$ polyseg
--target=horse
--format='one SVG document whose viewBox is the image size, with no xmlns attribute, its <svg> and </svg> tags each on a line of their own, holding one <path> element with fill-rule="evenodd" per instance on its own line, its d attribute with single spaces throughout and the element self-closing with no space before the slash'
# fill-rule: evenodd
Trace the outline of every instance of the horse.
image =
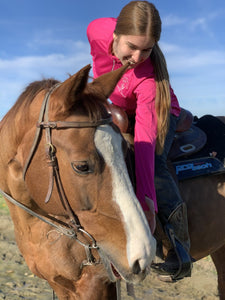
<svg viewBox="0 0 225 300">
<path fill-rule="evenodd" d="M 199 119 L 195 120 L 190 112 L 182 108 L 180 119 L 178 123 L 177 131 L 172 148 L 169 154 L 168 167 L 178 185 L 183 201 L 186 203 L 188 216 L 188 226 L 191 246 L 190 250 L 190 254 L 194 262 L 210 255 L 217 271 L 218 286 L 219 296 L 221 300 L 225 300 L 225 196 L 225 117 L 206 115 Z M 133 120 L 130 121 L 124 111 L 121 112 L 119 107 L 113 105 L 111 110 L 115 111 L 116 123 L 123 133 L 129 144 L 133 145 Z M 154 235 L 158 243 L 157 254 L 158 258 L 165 259 L 168 250 L 171 246 L 158 217 L 157 220 L 157 226 Z M 193 166 L 194 172 L 187 174 Z M 208 128 L 205 134 L 205 127 L 209 127 Z M 213 173 L 209 170 L 214 168 Z M 160 276 L 159 280 L 164 280 Z M 193 174 L 197 172 L 197 176 Z"/>
<path fill-rule="evenodd" d="M 89 82 L 90 65 L 88 65 L 61 83 L 53 79 L 46 79 L 29 84 L 14 105 L 4 117 L 0 124 L 0 190 L 6 200 L 14 226 L 15 238 L 19 249 L 31 271 L 39 277 L 47 281 L 60 300 L 117 299 L 115 284 L 121 278 L 130 283 L 137 283 L 145 279 L 156 251 L 156 242 L 150 231 L 145 215 L 136 197 L 130 180 L 125 162 L 127 145 L 119 130 L 107 110 L 107 100 L 126 69 L 127 65 Z"/>
</svg>

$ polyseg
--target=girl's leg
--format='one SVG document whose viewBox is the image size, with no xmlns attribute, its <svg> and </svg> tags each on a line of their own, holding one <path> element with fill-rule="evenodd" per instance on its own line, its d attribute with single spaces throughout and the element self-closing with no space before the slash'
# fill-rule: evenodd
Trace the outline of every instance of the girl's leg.
<svg viewBox="0 0 225 300">
<path fill-rule="evenodd" d="M 170 240 L 172 247 L 168 253 L 165 263 L 159 264 L 153 264 L 152 267 L 159 273 L 163 280 L 168 280 L 168 281 L 180 279 L 189 275 L 190 277 L 192 265 L 191 259 L 189 255 L 190 245 L 190 241 L 188 231 L 188 227 L 186 207 L 185 203 L 183 202 L 178 188 L 167 166 L 167 159 L 174 137 L 176 128 L 177 118 L 171 114 L 170 123 L 170 127 L 166 139 L 163 153 L 160 155 L 156 155 L 155 160 L 155 183 L 158 208 L 158 216 Z"/>
</svg>

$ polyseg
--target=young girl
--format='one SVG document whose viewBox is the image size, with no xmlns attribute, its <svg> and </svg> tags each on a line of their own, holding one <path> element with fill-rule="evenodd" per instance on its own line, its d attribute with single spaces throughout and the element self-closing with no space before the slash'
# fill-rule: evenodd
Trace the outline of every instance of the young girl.
<svg viewBox="0 0 225 300">
<path fill-rule="evenodd" d="M 171 229 L 174 233 L 176 238 L 172 242 L 173 247 L 168 253 L 165 263 L 159 264 L 153 264 L 153 268 L 159 273 L 173 279 L 179 279 L 185 276 L 189 276 L 191 271 L 191 261 L 188 253 L 190 247 L 185 207 L 176 184 L 168 170 L 166 160 L 174 137 L 177 121 L 180 111 L 178 101 L 170 86 L 168 73 L 165 58 L 158 44 L 161 32 L 161 21 L 158 11 L 153 4 L 146 1 L 131 1 L 122 10 L 118 18 L 102 18 L 92 21 L 87 28 L 87 34 L 91 49 L 91 53 L 93 60 L 93 73 L 95 78 L 105 73 L 116 69 L 129 62 L 131 66 L 118 83 L 110 98 L 114 104 L 124 109 L 129 117 L 135 116 L 134 140 L 136 183 L 136 195 L 140 202 L 153 231 L 154 227 L 150 219 L 149 207 L 154 203 L 154 208 L 171 240 Z"/>
</svg>

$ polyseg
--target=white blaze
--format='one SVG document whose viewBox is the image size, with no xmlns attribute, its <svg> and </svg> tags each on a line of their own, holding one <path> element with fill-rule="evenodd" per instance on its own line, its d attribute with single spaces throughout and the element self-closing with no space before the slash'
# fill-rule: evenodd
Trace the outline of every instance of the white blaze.
<svg viewBox="0 0 225 300">
<path fill-rule="evenodd" d="M 150 264 L 154 257 L 156 245 L 155 241 L 151 234 L 147 221 L 140 204 L 133 190 L 132 184 L 131 184 L 123 156 L 122 145 L 122 139 L 121 135 L 114 131 L 112 127 L 107 125 L 97 127 L 94 140 L 96 147 L 103 157 L 107 165 L 111 168 L 113 199 L 119 206 L 124 219 L 126 233 L 127 235 L 127 254 L 130 267 L 132 267 L 135 261 L 138 260 L 141 268 L 143 270 Z"/>
</svg>

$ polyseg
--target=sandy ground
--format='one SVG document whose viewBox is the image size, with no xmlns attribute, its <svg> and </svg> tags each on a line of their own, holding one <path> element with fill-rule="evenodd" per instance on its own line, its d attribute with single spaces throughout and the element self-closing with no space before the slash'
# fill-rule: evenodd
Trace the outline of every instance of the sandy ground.
<svg viewBox="0 0 225 300">
<path fill-rule="evenodd" d="M 52 291 L 46 282 L 38 278 L 31 273 L 27 267 L 22 257 L 19 252 L 14 239 L 13 227 L 11 219 L 6 213 L 2 215 L 0 210 L 0 295 L 0 300 L 4 299 L 11 300 L 16 300 L 20 299 L 33 300 L 39 299 L 44 300 L 49 300 L 53 299 Z M 219 299 L 217 290 L 216 275 L 215 269 L 209 257 L 194 264 L 192 278 L 187 278 L 175 283 L 164 283 L 158 280 L 154 274 L 150 274 L 144 281 L 143 283 L 135 287 L 136 299 L 141 300 L 165 300 L 169 299 L 192 300 L 192 299 L 199 300 L 212 300 Z M 133 299 L 126 294 L 125 286 L 122 282 L 122 300 L 131 300 Z"/>
</svg>

